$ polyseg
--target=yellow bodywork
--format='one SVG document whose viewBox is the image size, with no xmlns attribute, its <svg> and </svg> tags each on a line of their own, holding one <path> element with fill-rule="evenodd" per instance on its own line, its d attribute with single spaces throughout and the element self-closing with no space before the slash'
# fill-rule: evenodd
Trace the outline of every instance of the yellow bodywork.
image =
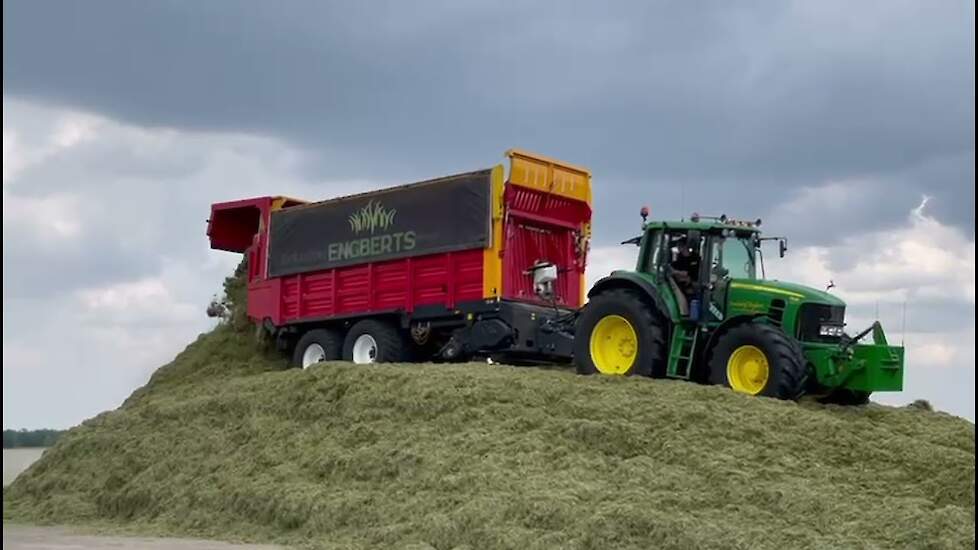
<svg viewBox="0 0 978 550">
<path fill-rule="evenodd" d="M 492 214 L 492 226 L 491 245 L 484 252 L 483 275 L 483 298 L 494 299 L 502 295 L 502 257 L 505 246 L 505 235 L 503 235 L 504 208 L 503 197 L 506 185 L 516 185 L 583 202 L 592 207 L 591 175 L 588 169 L 545 156 L 518 149 L 510 149 L 505 153 L 510 162 L 509 177 L 507 181 L 504 166 L 500 164 L 494 167 L 491 174 Z M 590 237 L 590 224 L 584 224 L 581 228 L 582 237 L 586 243 Z M 580 287 L 580 304 L 585 302 L 586 286 L 582 272 L 582 281 Z"/>
<path fill-rule="evenodd" d="M 629 321 L 620 315 L 608 315 L 600 320 L 593 328 L 590 336 L 589 347 L 592 361 L 598 371 L 603 374 L 618 375 L 627 374 L 635 362 L 638 354 L 638 339 L 636 331 Z"/>
<path fill-rule="evenodd" d="M 292 206 L 292 205 L 307 204 L 310 202 L 308 201 L 285 196 L 276 196 L 272 198 L 270 211 L 276 211 L 281 209 L 287 205 Z"/>
<path fill-rule="evenodd" d="M 751 395 L 755 395 L 763 391 L 768 382 L 770 374 L 770 368 L 766 356 L 762 350 L 752 345 L 743 345 L 734 350 L 727 362 L 727 377 L 731 388 L 735 391 Z"/>
<path fill-rule="evenodd" d="M 511 163 L 509 183 L 585 202 L 588 206 L 592 206 L 591 177 L 590 171 L 585 168 L 540 155 L 517 149 L 511 149 L 505 153 Z"/>
<path fill-rule="evenodd" d="M 483 296 L 487 299 L 496 298 L 502 294 L 502 253 L 504 245 L 503 226 L 504 207 L 503 202 L 503 197 L 505 181 L 504 168 L 501 164 L 494 167 L 491 174 L 491 216 L 492 230 L 490 247 L 484 250 L 483 275 Z"/>
<path fill-rule="evenodd" d="M 744 289 L 770 293 L 784 295 L 794 299 L 802 299 L 806 296 L 800 293 L 778 288 L 768 286 L 751 284 L 739 282 L 732 282 L 729 287 L 733 288 Z"/>
</svg>

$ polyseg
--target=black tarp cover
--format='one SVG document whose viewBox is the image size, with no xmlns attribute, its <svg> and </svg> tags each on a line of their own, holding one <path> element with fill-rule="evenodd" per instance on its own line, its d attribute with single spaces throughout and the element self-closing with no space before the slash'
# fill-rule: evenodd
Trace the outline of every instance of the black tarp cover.
<svg viewBox="0 0 978 550">
<path fill-rule="evenodd" d="M 491 170 L 487 169 L 276 211 L 271 214 L 268 261 L 268 274 L 273 277 L 371 262 L 490 246 L 491 237 Z"/>
</svg>

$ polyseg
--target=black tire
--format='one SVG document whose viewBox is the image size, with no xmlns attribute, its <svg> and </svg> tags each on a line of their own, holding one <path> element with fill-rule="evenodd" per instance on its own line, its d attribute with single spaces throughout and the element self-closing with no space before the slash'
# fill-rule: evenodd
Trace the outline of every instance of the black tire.
<svg viewBox="0 0 978 550">
<path fill-rule="evenodd" d="M 341 334 L 335 330 L 327 329 L 314 329 L 308 331 L 300 338 L 295 347 L 293 354 L 292 363 L 294 367 L 301 368 L 306 368 L 312 365 L 304 365 L 304 359 L 307 349 L 314 344 L 321 346 L 323 353 L 322 361 L 335 361 L 340 359 L 343 339 Z"/>
<path fill-rule="evenodd" d="M 358 338 L 365 335 L 371 336 L 376 344 L 375 354 L 372 362 L 376 363 L 395 362 L 402 362 L 410 359 L 410 345 L 404 333 L 395 326 L 387 322 L 371 319 L 366 319 L 358 322 L 348 332 L 344 341 L 342 357 L 344 361 L 354 361 L 354 346 Z"/>
<path fill-rule="evenodd" d="M 728 362 L 734 351 L 743 346 L 753 346 L 760 349 L 768 363 L 769 370 L 766 383 L 757 395 L 787 400 L 796 400 L 803 394 L 807 378 L 807 366 L 800 347 L 779 328 L 762 322 L 748 322 L 733 327 L 720 335 L 716 343 L 710 351 L 707 363 L 709 371 L 709 383 L 731 387 L 731 383 L 728 377 Z"/>
<path fill-rule="evenodd" d="M 866 392 L 841 388 L 833 391 L 826 396 L 822 397 L 818 401 L 823 404 L 831 404 L 847 406 L 861 406 L 869 403 L 870 392 Z"/>
<path fill-rule="evenodd" d="M 599 372 L 591 353 L 591 339 L 595 326 L 607 316 L 616 315 L 623 317 L 635 330 L 638 341 L 635 360 L 624 374 L 629 375 L 654 376 L 664 376 L 666 368 L 665 339 L 661 320 L 653 308 L 639 292 L 629 289 L 613 289 L 602 293 L 592 298 L 583 310 L 578 320 L 575 332 L 574 353 L 574 360 L 578 374 L 590 375 Z"/>
</svg>

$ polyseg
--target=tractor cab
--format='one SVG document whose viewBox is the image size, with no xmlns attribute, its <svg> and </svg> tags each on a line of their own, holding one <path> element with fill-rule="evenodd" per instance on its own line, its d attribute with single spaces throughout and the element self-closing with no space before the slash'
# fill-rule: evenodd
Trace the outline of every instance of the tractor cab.
<svg viewBox="0 0 978 550">
<path fill-rule="evenodd" d="M 669 289 L 669 294 L 679 318 L 697 323 L 719 322 L 724 319 L 725 295 L 731 281 L 751 281 L 764 278 L 763 255 L 761 249 L 762 239 L 758 228 L 760 220 L 750 222 L 731 220 L 724 217 L 706 219 L 694 214 L 690 221 L 671 222 L 657 221 L 645 223 L 643 235 L 634 241 L 640 246 L 639 271 L 651 275 Z M 782 256 L 786 250 L 786 241 L 778 237 Z"/>
</svg>

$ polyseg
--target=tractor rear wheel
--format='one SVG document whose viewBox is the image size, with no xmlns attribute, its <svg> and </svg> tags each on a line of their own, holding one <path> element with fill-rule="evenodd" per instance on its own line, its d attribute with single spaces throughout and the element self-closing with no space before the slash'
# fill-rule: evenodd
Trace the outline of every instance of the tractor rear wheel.
<svg viewBox="0 0 978 550">
<path fill-rule="evenodd" d="M 663 331 L 658 316 L 638 292 L 627 289 L 616 289 L 604 292 L 591 299 L 578 319 L 574 347 L 574 359 L 578 373 L 583 374 L 639 375 L 648 376 L 665 371 L 665 349 Z"/>
<path fill-rule="evenodd" d="M 343 339 L 341 334 L 334 330 L 326 329 L 314 329 L 306 332 L 297 343 L 293 355 L 293 366 L 304 369 L 321 362 L 340 360 Z"/>
<path fill-rule="evenodd" d="M 409 356 L 409 345 L 404 333 L 391 323 L 372 319 L 365 319 L 354 324 L 346 336 L 343 347 L 343 360 L 363 364 L 406 361 Z"/>
<path fill-rule="evenodd" d="M 711 351 L 707 362 L 710 383 L 729 387 L 736 392 L 792 400 L 799 398 L 803 392 L 807 376 L 806 362 L 799 346 L 779 328 L 760 322 L 752 322 L 738 325 L 721 334 Z"/>
</svg>

